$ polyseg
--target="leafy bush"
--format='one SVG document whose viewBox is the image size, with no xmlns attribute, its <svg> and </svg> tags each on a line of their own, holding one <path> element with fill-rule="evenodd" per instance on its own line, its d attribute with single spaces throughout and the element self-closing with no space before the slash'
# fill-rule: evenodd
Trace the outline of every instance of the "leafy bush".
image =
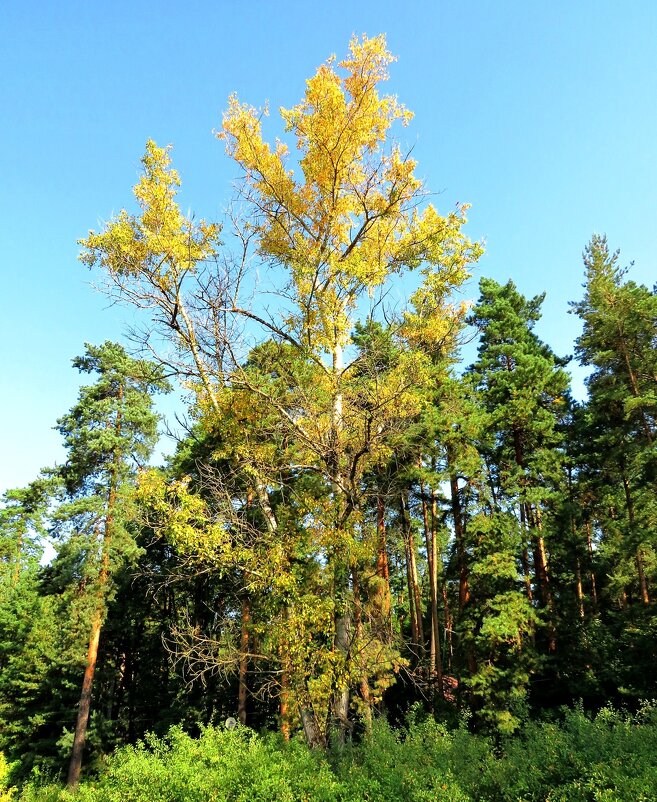
<svg viewBox="0 0 657 802">
<path fill-rule="evenodd" d="M 9 802 L 15 798 L 16 789 L 9 786 L 9 778 L 11 771 L 11 767 L 8 763 L 3 753 L 0 753 L 0 802 Z"/>
<path fill-rule="evenodd" d="M 97 779 L 85 781 L 75 796 L 57 787 L 26 786 L 17 802 L 231 802 L 463 802 L 657 802 L 657 707 L 646 705 L 635 716 L 605 708 L 592 719 L 579 709 L 565 711 L 561 722 L 534 722 L 495 746 L 490 739 L 470 733 L 464 726 L 452 731 L 430 719 L 412 724 L 407 731 L 394 730 L 383 721 L 376 722 L 372 735 L 361 743 L 328 753 L 309 750 L 301 741 L 283 742 L 277 735 L 259 735 L 243 727 L 232 731 L 208 726 L 197 740 L 175 727 L 164 740 L 152 737 L 139 745 L 118 750 Z"/>
<path fill-rule="evenodd" d="M 607 708 L 601 710 L 592 720 L 581 709 L 567 710 L 562 723 L 529 723 L 519 737 L 508 739 L 503 746 L 503 757 L 489 765 L 488 780 L 494 790 L 491 799 L 502 802 L 619 802 L 650 802 L 657 799 L 657 707 L 645 704 L 634 716 Z"/>
</svg>

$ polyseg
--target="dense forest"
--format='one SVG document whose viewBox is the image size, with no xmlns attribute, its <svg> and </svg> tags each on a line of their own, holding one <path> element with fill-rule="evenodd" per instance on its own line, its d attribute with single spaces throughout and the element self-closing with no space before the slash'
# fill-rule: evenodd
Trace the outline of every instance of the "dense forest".
<svg viewBox="0 0 657 802">
<path fill-rule="evenodd" d="M 603 236 L 593 234 L 583 252 L 583 295 L 569 304 L 583 326 L 572 357 L 557 354 L 534 333 L 544 296 L 524 297 L 514 282 L 480 278 L 478 298 L 465 303 L 458 291 L 475 270 L 483 248 L 464 234 L 466 205 L 444 216 L 435 209 L 409 155 L 391 133 L 412 116 L 394 97 L 378 93 L 392 59 L 382 37 L 353 39 L 347 59 L 319 67 L 299 105 L 281 112 L 289 143 L 266 144 L 263 114 L 232 96 L 218 136 L 243 175 L 224 225 L 184 215 L 175 198 L 181 183 L 168 150 L 148 141 L 134 206 L 82 240 L 82 261 L 103 275 L 109 298 L 137 308 L 143 324 L 127 346 L 87 344 L 72 365 L 89 378 L 73 407 L 57 420 L 67 459 L 4 496 L 0 520 L 0 775 L 26 799 L 257 799 L 634 799 L 657 799 L 657 710 L 645 701 L 657 697 L 657 291 L 635 283 Z M 182 386 L 188 411 L 175 453 L 163 467 L 150 467 L 158 431 L 155 397 Z M 573 400 L 567 366 L 572 358 L 587 370 L 587 401 Z M 472 365 L 461 362 L 462 345 L 476 337 L 478 346 Z M 56 545 L 52 561 L 42 560 L 46 542 Z M 70 791 L 39 787 L 65 781 Z"/>
</svg>

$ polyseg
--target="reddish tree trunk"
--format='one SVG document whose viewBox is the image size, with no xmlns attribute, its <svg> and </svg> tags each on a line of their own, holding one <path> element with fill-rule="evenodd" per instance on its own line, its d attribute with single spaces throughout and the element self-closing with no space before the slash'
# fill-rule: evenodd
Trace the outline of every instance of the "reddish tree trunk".
<svg viewBox="0 0 657 802">
<path fill-rule="evenodd" d="M 102 612 L 98 611 L 94 616 L 87 654 L 87 658 L 80 700 L 67 781 L 69 788 L 74 788 L 78 786 L 81 770 L 82 760 L 90 712 L 92 688 L 98 653 L 99 641 L 102 623 Z"/>
</svg>

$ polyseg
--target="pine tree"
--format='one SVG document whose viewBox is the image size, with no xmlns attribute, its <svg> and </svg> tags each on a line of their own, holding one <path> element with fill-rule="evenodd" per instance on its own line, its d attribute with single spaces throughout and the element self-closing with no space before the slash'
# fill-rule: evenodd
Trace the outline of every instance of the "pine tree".
<svg viewBox="0 0 657 802">
<path fill-rule="evenodd" d="M 127 513 L 128 481 L 149 457 L 157 436 L 157 416 L 152 410 L 152 394 L 168 387 L 158 368 L 148 361 L 131 359 L 120 345 L 108 342 L 98 347 L 87 345 L 85 355 L 72 362 L 82 373 L 97 374 L 98 379 L 95 384 L 81 388 L 78 402 L 58 423 L 57 428 L 62 433 L 68 453 L 66 462 L 59 470 L 68 499 L 57 509 L 55 529 L 59 537 L 68 537 L 65 548 L 59 555 L 57 568 L 63 568 L 68 562 L 68 569 L 84 592 L 83 596 L 89 630 L 86 664 L 67 783 L 76 787 L 79 778 L 92 698 L 92 689 L 102 625 L 106 615 L 107 603 L 113 591 L 113 577 L 118 567 L 135 555 L 134 538 L 129 530 Z"/>
<path fill-rule="evenodd" d="M 655 439 L 657 435 L 657 295 L 644 286 L 623 279 L 627 271 L 618 266 L 618 252 L 610 254 L 605 236 L 594 235 L 584 253 L 586 278 L 584 299 L 571 305 L 583 322 L 583 331 L 576 344 L 576 352 L 582 364 L 593 369 L 587 380 L 589 399 L 587 406 L 588 436 L 592 447 L 591 454 L 602 483 L 618 490 L 618 496 L 611 505 L 615 511 L 616 522 L 611 528 L 623 527 L 622 548 L 627 558 L 634 562 L 636 594 L 646 606 L 650 601 L 649 579 L 646 568 L 653 563 L 657 536 L 657 505 L 654 498 L 657 485 L 657 456 L 655 452 Z"/>
<path fill-rule="evenodd" d="M 527 583 L 527 596 L 531 600 L 537 595 L 546 619 L 547 647 L 553 653 L 557 646 L 555 601 L 544 518 L 546 506 L 555 495 L 562 476 L 561 466 L 563 461 L 562 438 L 558 426 L 560 411 L 565 408 L 569 379 L 563 368 L 564 361 L 556 358 L 547 345 L 541 342 L 532 330 L 539 317 L 543 295 L 527 300 L 517 290 L 512 281 L 502 286 L 491 279 L 481 279 L 480 298 L 471 315 L 471 322 L 479 328 L 481 338 L 476 361 L 470 371 L 490 418 L 490 446 L 488 459 L 497 494 L 496 505 L 503 511 L 513 511 L 519 522 L 523 544 L 519 555 Z M 534 581 L 529 578 L 530 552 L 533 558 Z"/>
</svg>

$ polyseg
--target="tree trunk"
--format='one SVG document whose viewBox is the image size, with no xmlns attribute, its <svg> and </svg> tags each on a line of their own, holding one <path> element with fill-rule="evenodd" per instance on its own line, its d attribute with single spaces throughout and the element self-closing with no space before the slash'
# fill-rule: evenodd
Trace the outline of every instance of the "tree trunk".
<svg viewBox="0 0 657 802">
<path fill-rule="evenodd" d="M 279 702 L 279 707 L 280 729 L 284 740 L 289 742 L 291 735 L 289 716 L 289 673 L 284 666 L 281 677 L 281 688 Z"/>
<path fill-rule="evenodd" d="M 72 789 L 78 787 L 81 770 L 83 754 L 90 711 L 93 681 L 95 672 L 102 621 L 102 611 L 98 610 L 94 616 L 87 654 L 87 659 L 78 711 L 73 745 L 69 767 L 67 783 L 68 787 Z"/>
<path fill-rule="evenodd" d="M 548 613 L 547 627 L 548 641 L 548 648 L 550 652 L 555 652 L 557 647 L 556 632 L 554 621 L 554 605 L 548 568 L 547 556 L 544 539 L 541 532 L 541 524 L 538 510 L 535 515 L 530 519 L 535 533 L 535 542 L 534 557 L 538 583 L 541 593 L 541 598 L 543 605 Z"/>
<path fill-rule="evenodd" d="M 377 492 L 377 546 L 376 575 L 382 580 L 381 585 L 379 609 L 381 615 L 382 639 L 388 642 L 392 641 L 393 633 L 391 613 L 392 609 L 390 585 L 390 576 L 386 534 L 385 513 L 385 502 L 382 492 Z"/>
<path fill-rule="evenodd" d="M 635 557 L 640 587 L 641 598 L 644 605 L 648 605 L 650 603 L 650 599 L 643 563 L 643 559 L 640 548 L 636 551 L 636 557 Z"/>
<path fill-rule="evenodd" d="M 438 694 L 442 696 L 443 687 L 442 672 L 442 661 L 440 641 L 438 603 L 438 564 L 439 558 L 437 550 L 437 542 L 435 528 L 435 516 L 432 512 L 430 521 L 427 500 L 424 486 L 420 485 L 422 509 L 429 576 L 431 616 L 430 662 L 429 666 L 432 682 L 437 688 Z"/>
<path fill-rule="evenodd" d="M 409 594 L 413 597 L 414 621 L 413 631 L 415 638 L 415 642 L 422 654 L 424 650 L 424 635 L 422 617 L 422 602 L 417 570 L 416 553 L 416 547 L 413 534 L 408 504 L 408 496 L 405 490 L 400 497 L 400 509 L 402 521 L 402 529 L 407 547 L 408 576 L 409 580 Z"/>
<path fill-rule="evenodd" d="M 628 518 L 632 537 L 634 536 L 636 527 L 635 519 L 634 502 L 632 497 L 631 490 L 625 467 L 624 460 L 621 463 L 622 480 L 624 488 Z M 637 568 L 641 598 L 644 605 L 648 605 L 650 600 L 641 551 L 640 545 L 636 550 L 635 555 L 635 564 Z"/>
<path fill-rule="evenodd" d="M 587 547 L 589 558 L 589 567 L 591 586 L 591 592 L 594 608 L 597 610 L 598 603 L 596 578 L 594 568 L 592 537 L 590 520 L 585 523 L 585 528 L 587 539 Z"/>
<path fill-rule="evenodd" d="M 533 594 L 531 580 L 531 575 L 528 550 L 525 545 L 522 550 L 521 559 L 522 563 L 525 587 L 527 598 L 530 603 L 533 603 Z"/>
<path fill-rule="evenodd" d="M 583 589 L 580 562 L 579 557 L 576 560 L 576 594 L 579 616 L 582 620 L 585 617 Z"/>
<path fill-rule="evenodd" d="M 342 677 L 338 674 L 338 680 L 333 699 L 333 714 L 336 726 L 337 743 L 344 744 L 347 736 L 351 731 L 351 723 L 349 718 L 350 702 L 350 691 L 347 676 Z M 352 636 L 352 622 L 350 611 L 346 605 L 346 601 L 342 599 L 343 611 L 335 618 L 335 648 L 343 656 L 345 663 L 344 669 L 346 673 L 349 667 Z"/>
<path fill-rule="evenodd" d="M 325 750 L 328 746 L 327 739 L 318 726 L 316 718 L 312 710 L 303 707 L 300 711 L 300 715 L 304 732 L 305 739 L 308 746 L 313 749 L 320 748 Z"/>
<path fill-rule="evenodd" d="M 380 491 L 377 495 L 377 532 L 378 540 L 377 551 L 376 574 L 387 581 L 389 580 L 389 564 L 387 550 L 385 520 L 385 501 Z"/>
<path fill-rule="evenodd" d="M 248 661 L 249 645 L 250 607 L 249 598 L 243 597 L 241 605 L 241 627 L 240 650 L 239 664 L 238 709 L 238 719 L 242 725 L 246 725 L 247 721 L 247 706 L 248 686 L 247 681 Z"/>
<path fill-rule="evenodd" d="M 460 613 L 468 602 L 470 593 L 469 588 L 469 575 L 465 549 L 463 519 L 457 475 L 450 471 L 450 485 L 452 516 L 453 517 L 458 570 L 459 572 L 459 611 Z M 448 462 L 450 457 L 448 454 Z"/>
<path fill-rule="evenodd" d="M 360 692 L 363 708 L 363 721 L 366 734 L 371 734 L 372 728 L 372 704 L 371 691 L 367 674 L 366 666 L 361 666 Z M 362 605 L 360 597 L 360 584 L 357 570 L 354 568 L 352 572 L 352 576 L 354 599 L 354 608 L 355 630 L 356 639 L 359 649 L 362 649 L 363 639 Z"/>
<path fill-rule="evenodd" d="M 334 627 L 334 647 L 340 654 L 344 662 L 344 677 L 338 674 L 333 699 L 333 714 L 337 729 L 338 742 L 343 743 L 352 726 L 349 719 L 350 699 L 350 691 L 348 681 L 352 632 L 352 603 L 349 597 L 349 571 L 348 560 L 342 549 L 345 539 L 344 527 L 347 522 L 349 506 L 345 488 L 346 484 L 343 472 L 343 451 L 342 444 L 344 424 L 343 413 L 342 374 L 344 369 L 342 340 L 336 331 L 336 339 L 333 344 L 332 353 L 333 378 L 335 383 L 332 410 L 332 442 L 333 454 L 329 456 L 329 468 L 331 473 L 335 510 L 335 536 L 336 544 L 333 555 L 333 567 L 335 600 Z"/>
<path fill-rule="evenodd" d="M 289 705 L 290 689 L 290 662 L 286 644 L 284 640 L 283 643 L 279 642 L 279 655 L 281 663 L 281 683 L 279 703 L 280 728 L 284 740 L 288 741 L 291 735 L 290 722 L 290 709 Z M 284 606 L 283 613 L 283 625 L 286 632 L 289 630 L 288 617 L 288 609 Z"/>
</svg>

